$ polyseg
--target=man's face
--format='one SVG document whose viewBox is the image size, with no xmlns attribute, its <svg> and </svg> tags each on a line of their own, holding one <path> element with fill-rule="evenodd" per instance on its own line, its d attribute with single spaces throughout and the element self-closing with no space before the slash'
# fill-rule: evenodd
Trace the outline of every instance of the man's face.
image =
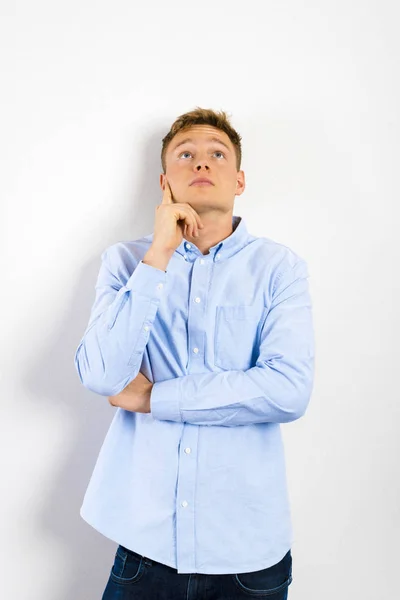
<svg viewBox="0 0 400 600">
<path fill-rule="evenodd" d="M 232 208 L 235 195 L 240 195 L 245 189 L 244 171 L 236 171 L 236 158 L 234 146 L 225 132 L 208 125 L 195 125 L 175 135 L 167 147 L 166 158 L 166 176 L 170 185 L 174 202 L 188 203 L 199 213 L 215 208 L 224 210 Z M 194 179 L 203 177 L 210 179 L 213 185 L 197 185 L 192 183 Z M 165 174 L 160 174 L 160 188 L 164 188 Z"/>
</svg>

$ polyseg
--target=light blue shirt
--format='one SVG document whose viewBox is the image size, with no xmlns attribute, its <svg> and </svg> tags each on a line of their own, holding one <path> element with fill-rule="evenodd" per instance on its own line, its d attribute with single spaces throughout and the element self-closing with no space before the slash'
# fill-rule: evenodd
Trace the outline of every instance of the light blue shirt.
<svg viewBox="0 0 400 600">
<path fill-rule="evenodd" d="M 232 216 L 233 232 L 203 255 L 196 245 L 183 239 L 164 271 L 141 261 L 152 243 L 153 233 L 137 240 L 114 243 L 102 253 L 89 322 L 73 359 L 82 384 L 94 393 L 109 397 L 122 391 L 141 371 L 153 384 L 150 402 L 151 413 L 138 413 L 117 408 L 102 446 L 81 507 L 81 517 L 104 536 L 140 554 L 177 569 L 178 573 L 229 574 L 256 571 L 278 563 L 292 546 L 293 538 L 281 425 L 303 417 L 311 397 L 314 373 L 314 335 L 307 263 L 286 245 L 248 233 L 242 217 Z"/>
</svg>

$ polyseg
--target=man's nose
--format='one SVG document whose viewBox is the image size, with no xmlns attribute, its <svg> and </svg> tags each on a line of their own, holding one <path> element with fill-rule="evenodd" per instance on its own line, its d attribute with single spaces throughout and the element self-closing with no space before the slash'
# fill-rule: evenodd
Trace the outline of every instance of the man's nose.
<svg viewBox="0 0 400 600">
<path fill-rule="evenodd" d="M 209 169 L 209 167 L 207 161 L 205 159 L 197 162 L 195 169 L 199 170 L 204 166 L 205 169 Z"/>
</svg>

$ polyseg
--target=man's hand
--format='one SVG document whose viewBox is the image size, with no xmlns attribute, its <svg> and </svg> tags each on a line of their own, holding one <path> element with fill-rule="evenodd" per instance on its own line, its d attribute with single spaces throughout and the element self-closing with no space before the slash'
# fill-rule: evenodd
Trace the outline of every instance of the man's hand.
<svg viewBox="0 0 400 600">
<path fill-rule="evenodd" d="M 166 175 L 162 175 L 163 179 L 163 193 L 162 202 L 155 209 L 155 216 L 154 233 L 151 247 L 167 252 L 174 252 L 182 241 L 184 235 L 187 231 L 190 236 L 200 237 L 200 229 L 204 229 L 204 225 L 199 215 L 189 203 L 174 201 L 171 188 L 167 179 Z"/>
<path fill-rule="evenodd" d="M 150 413 L 150 398 L 153 385 L 140 371 L 135 379 L 134 379 L 117 395 L 109 397 L 109 401 L 112 406 L 116 406 L 132 412 Z"/>
</svg>

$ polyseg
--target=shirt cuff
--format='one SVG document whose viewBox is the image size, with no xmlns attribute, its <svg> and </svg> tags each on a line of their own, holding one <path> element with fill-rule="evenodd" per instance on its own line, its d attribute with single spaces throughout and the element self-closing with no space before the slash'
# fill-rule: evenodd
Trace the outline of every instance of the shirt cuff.
<svg viewBox="0 0 400 600">
<path fill-rule="evenodd" d="M 155 419 L 164 420 L 169 420 L 178 422 L 182 422 L 182 416 L 180 411 L 181 389 L 181 378 L 177 377 L 172 379 L 154 383 L 152 389 L 150 397 L 150 412 Z"/>
<path fill-rule="evenodd" d="M 160 293 L 161 292 L 153 290 L 161 290 L 166 285 L 167 279 L 167 274 L 166 272 L 146 263 L 144 263 L 140 260 L 124 287 L 127 289 L 137 293 L 150 299 L 150 300 L 159 299 Z"/>
</svg>

